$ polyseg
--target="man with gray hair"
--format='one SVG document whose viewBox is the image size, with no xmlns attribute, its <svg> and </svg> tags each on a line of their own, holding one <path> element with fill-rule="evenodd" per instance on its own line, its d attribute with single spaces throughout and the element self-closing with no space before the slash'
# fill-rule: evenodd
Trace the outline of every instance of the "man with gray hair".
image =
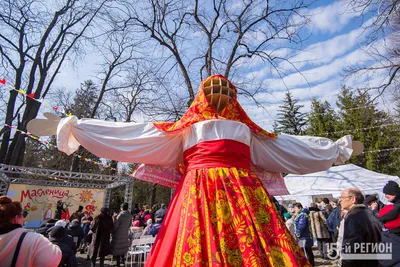
<svg viewBox="0 0 400 267">
<path fill-rule="evenodd" d="M 372 215 L 367 211 L 366 207 L 363 203 L 364 201 L 364 197 L 361 191 L 355 188 L 350 188 L 342 191 L 340 200 L 341 208 L 347 213 L 344 218 L 343 224 L 343 241 L 341 249 L 342 251 L 342 267 L 358 266 L 363 267 L 379 267 L 379 261 L 366 259 L 361 254 L 374 253 L 373 251 L 367 251 L 369 246 L 373 244 L 377 244 L 381 242 L 381 228 L 378 222 L 372 218 Z M 359 254 L 361 257 L 351 257 L 345 254 Z"/>
</svg>

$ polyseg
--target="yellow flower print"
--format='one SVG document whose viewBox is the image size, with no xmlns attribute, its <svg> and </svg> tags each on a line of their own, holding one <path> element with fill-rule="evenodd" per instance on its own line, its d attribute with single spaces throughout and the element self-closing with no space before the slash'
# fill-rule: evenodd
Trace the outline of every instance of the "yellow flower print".
<svg viewBox="0 0 400 267">
<path fill-rule="evenodd" d="M 263 224 L 268 224 L 270 222 L 271 218 L 270 214 L 266 212 L 263 208 L 259 208 L 257 212 L 255 214 L 257 222 Z"/>
<path fill-rule="evenodd" d="M 242 255 L 239 249 L 233 249 L 228 252 L 228 262 L 233 266 L 237 267 L 242 266 Z"/>
<path fill-rule="evenodd" d="M 280 247 L 274 246 L 273 246 L 268 249 L 270 249 L 269 254 L 269 260 L 272 266 L 292 266 L 291 260 L 287 252 L 283 251 Z"/>
<path fill-rule="evenodd" d="M 196 195 L 196 194 L 198 190 L 197 191 L 196 185 L 191 185 L 191 186 L 190 190 L 192 195 Z"/>
<path fill-rule="evenodd" d="M 211 118 L 211 113 L 207 111 L 203 111 L 202 114 L 204 117 L 204 118 L 209 119 Z"/>
<path fill-rule="evenodd" d="M 187 265 L 193 265 L 193 261 L 194 263 L 192 255 L 190 253 L 186 252 L 183 257 L 184 263 Z"/>
<path fill-rule="evenodd" d="M 247 187 L 240 186 L 241 191 L 245 202 L 247 206 L 251 206 L 252 204 L 250 199 L 249 194 L 246 188 Z"/>
<path fill-rule="evenodd" d="M 223 190 L 217 190 L 216 195 L 216 199 L 221 199 L 225 200 L 226 198 L 226 192 Z"/>
<path fill-rule="evenodd" d="M 220 246 L 221 252 L 226 253 L 228 252 L 228 248 L 227 243 L 225 238 L 221 238 L 220 241 Z"/>
<path fill-rule="evenodd" d="M 196 238 L 199 238 L 197 239 L 201 238 L 201 232 L 200 227 L 197 227 L 194 234 L 195 234 Z"/>
<path fill-rule="evenodd" d="M 217 214 L 218 218 L 223 222 L 221 223 L 229 224 L 232 220 L 232 216 L 230 207 L 226 200 L 222 199 L 218 199 L 216 205 Z"/>
<path fill-rule="evenodd" d="M 239 169 L 238 172 L 239 170 L 239 177 L 248 177 L 249 175 L 247 170 L 243 169 Z"/>
<path fill-rule="evenodd" d="M 263 205 L 271 206 L 270 200 L 269 199 L 265 191 L 260 187 L 259 187 L 255 189 L 254 194 L 257 200 Z"/>
<path fill-rule="evenodd" d="M 190 235 L 187 240 L 187 242 L 189 246 L 189 247 L 193 247 L 195 245 L 195 241 Z"/>
<path fill-rule="evenodd" d="M 218 167 L 220 168 L 216 168 L 218 177 L 221 177 L 219 178 L 225 179 L 229 177 L 229 170 L 230 169 L 226 168 Z"/>
<path fill-rule="evenodd" d="M 251 227 L 247 227 L 249 228 L 246 228 L 246 233 L 247 235 L 246 242 L 249 244 L 254 242 L 254 236 L 255 234 L 252 228 Z"/>
</svg>

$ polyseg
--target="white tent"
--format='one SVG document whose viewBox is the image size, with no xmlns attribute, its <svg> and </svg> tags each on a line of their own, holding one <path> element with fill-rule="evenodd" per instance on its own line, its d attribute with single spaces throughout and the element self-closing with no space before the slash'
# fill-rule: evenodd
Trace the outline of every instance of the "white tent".
<svg viewBox="0 0 400 267">
<path fill-rule="evenodd" d="M 387 201 L 382 192 L 382 189 L 389 180 L 392 180 L 400 183 L 399 177 L 382 174 L 371 171 L 352 164 L 335 166 L 325 171 L 302 175 L 298 175 L 290 174 L 284 177 L 285 183 L 290 194 L 286 196 L 277 196 L 277 200 L 295 200 L 300 202 L 307 206 L 312 202 L 312 195 L 331 194 L 335 197 L 339 197 L 342 191 L 348 188 L 357 188 L 365 194 L 372 194 L 379 193 L 381 202 L 387 203 Z"/>
</svg>

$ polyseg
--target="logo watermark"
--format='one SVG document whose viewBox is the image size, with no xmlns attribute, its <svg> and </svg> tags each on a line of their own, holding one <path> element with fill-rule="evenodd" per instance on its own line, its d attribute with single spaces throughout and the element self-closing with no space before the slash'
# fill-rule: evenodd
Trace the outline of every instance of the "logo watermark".
<svg viewBox="0 0 400 267">
<path fill-rule="evenodd" d="M 348 243 L 344 244 L 342 248 L 338 248 L 336 244 L 327 244 L 328 248 L 328 258 L 334 260 L 340 258 L 344 260 L 391 260 L 393 251 L 391 243 L 369 243 L 353 243 L 352 244 Z"/>
</svg>

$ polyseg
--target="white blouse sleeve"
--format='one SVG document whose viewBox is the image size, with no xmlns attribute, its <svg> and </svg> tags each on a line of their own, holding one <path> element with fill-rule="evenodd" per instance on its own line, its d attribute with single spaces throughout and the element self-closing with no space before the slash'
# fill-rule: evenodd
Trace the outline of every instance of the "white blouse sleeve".
<svg viewBox="0 0 400 267">
<path fill-rule="evenodd" d="M 57 143 L 58 149 L 70 155 L 79 148 L 79 144 L 94 154 L 100 157 L 119 161 L 163 165 L 171 165 L 179 163 L 182 156 L 182 144 L 180 135 L 173 135 L 165 133 L 159 130 L 151 123 L 134 123 L 110 122 L 92 119 L 83 119 L 79 120 L 74 116 L 60 120 L 57 130 Z"/>
<path fill-rule="evenodd" d="M 335 142 L 327 138 L 304 136 L 297 136 L 281 134 L 275 139 L 271 139 L 264 137 L 257 136 L 253 134 L 251 146 L 251 157 L 254 164 L 268 171 L 298 174 L 303 174 L 316 172 L 329 169 L 335 163 L 339 164 L 344 162 L 350 158 L 352 151 L 352 141 L 351 136 L 345 136 Z"/>
</svg>

